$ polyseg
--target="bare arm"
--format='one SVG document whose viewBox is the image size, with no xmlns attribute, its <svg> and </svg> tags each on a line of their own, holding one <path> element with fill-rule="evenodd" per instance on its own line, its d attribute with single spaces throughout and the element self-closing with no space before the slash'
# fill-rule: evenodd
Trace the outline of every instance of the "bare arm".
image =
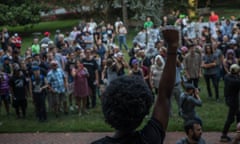
<svg viewBox="0 0 240 144">
<path fill-rule="evenodd" d="M 158 120 L 162 125 L 165 131 L 166 129 L 168 124 L 170 107 L 170 97 L 174 86 L 176 69 L 176 59 L 177 53 L 176 51 L 178 47 L 179 36 L 179 32 L 175 28 L 171 27 L 163 30 L 163 36 L 166 41 L 168 45 L 168 53 L 165 67 L 162 74 L 162 77 L 159 84 L 159 91 L 157 99 L 154 107 L 153 114 L 152 116 Z"/>
</svg>

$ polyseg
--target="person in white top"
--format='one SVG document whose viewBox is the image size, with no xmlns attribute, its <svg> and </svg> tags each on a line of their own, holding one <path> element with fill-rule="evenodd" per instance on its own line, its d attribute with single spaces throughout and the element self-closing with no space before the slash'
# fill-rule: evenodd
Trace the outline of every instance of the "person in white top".
<svg viewBox="0 0 240 144">
<path fill-rule="evenodd" d="M 120 19 L 120 17 L 117 17 L 117 20 L 114 25 L 115 27 L 115 31 L 118 35 L 118 29 L 120 24 L 124 24 L 123 23 Z"/>
<path fill-rule="evenodd" d="M 97 23 L 95 22 L 93 18 L 90 18 L 89 26 L 91 30 L 93 30 L 94 33 L 97 26 Z"/>
</svg>

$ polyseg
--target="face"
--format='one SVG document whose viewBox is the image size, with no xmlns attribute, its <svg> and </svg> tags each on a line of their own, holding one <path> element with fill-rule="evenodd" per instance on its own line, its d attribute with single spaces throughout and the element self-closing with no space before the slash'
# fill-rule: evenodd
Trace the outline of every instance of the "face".
<svg viewBox="0 0 240 144">
<path fill-rule="evenodd" d="M 78 68 L 83 68 L 83 64 L 79 61 L 77 61 L 76 64 Z"/>
<path fill-rule="evenodd" d="M 91 53 L 91 51 L 90 50 L 86 50 L 85 53 L 85 55 L 88 59 L 90 57 Z"/>
<path fill-rule="evenodd" d="M 194 124 L 193 130 L 189 130 L 191 131 L 190 135 L 191 139 L 195 141 L 199 141 L 201 137 L 202 133 L 202 129 L 200 125 L 201 124 Z"/>
<path fill-rule="evenodd" d="M 34 75 L 40 75 L 40 70 L 35 70 L 34 72 L 33 70 Z"/>
<path fill-rule="evenodd" d="M 212 47 L 208 46 L 206 48 L 206 53 L 211 53 L 211 48 Z"/>
<path fill-rule="evenodd" d="M 160 59 L 159 57 L 156 62 L 157 64 L 157 65 L 161 66 L 162 64 L 161 60 Z"/>
<path fill-rule="evenodd" d="M 56 68 L 57 70 L 58 64 L 55 64 L 55 63 L 51 65 L 53 67 L 51 68 L 55 70 Z"/>
</svg>

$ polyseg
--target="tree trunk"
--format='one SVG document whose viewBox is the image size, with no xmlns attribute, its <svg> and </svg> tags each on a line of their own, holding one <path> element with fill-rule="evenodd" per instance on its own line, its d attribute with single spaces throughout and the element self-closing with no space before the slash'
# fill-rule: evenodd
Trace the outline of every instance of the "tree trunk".
<svg viewBox="0 0 240 144">
<path fill-rule="evenodd" d="M 127 4 L 126 0 L 122 0 L 122 11 L 123 21 L 126 26 L 128 26 L 128 16 L 127 5 L 125 4 Z"/>
</svg>

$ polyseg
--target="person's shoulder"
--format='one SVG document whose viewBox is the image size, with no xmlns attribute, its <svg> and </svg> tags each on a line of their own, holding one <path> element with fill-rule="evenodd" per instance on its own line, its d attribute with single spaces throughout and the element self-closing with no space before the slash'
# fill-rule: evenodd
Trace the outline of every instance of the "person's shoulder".
<svg viewBox="0 0 240 144">
<path fill-rule="evenodd" d="M 175 143 L 177 144 L 187 144 L 187 138 L 185 137 L 183 138 L 182 138 Z"/>
<path fill-rule="evenodd" d="M 114 144 L 114 142 L 111 142 L 111 141 L 110 137 L 106 136 L 106 137 L 101 138 L 95 141 L 91 142 L 91 144 Z"/>
<path fill-rule="evenodd" d="M 205 140 L 202 138 L 201 137 L 198 144 L 206 144 Z"/>
</svg>

